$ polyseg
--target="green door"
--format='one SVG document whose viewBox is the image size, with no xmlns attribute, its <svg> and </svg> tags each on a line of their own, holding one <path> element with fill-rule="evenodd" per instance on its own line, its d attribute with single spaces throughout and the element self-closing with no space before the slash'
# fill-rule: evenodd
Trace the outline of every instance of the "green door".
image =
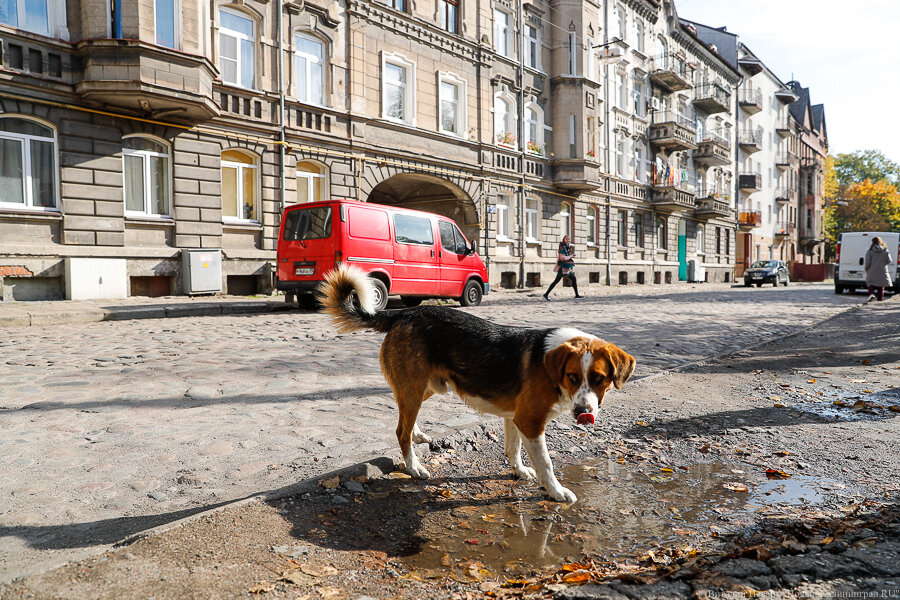
<svg viewBox="0 0 900 600">
<path fill-rule="evenodd" d="M 686 223 L 684 219 L 680 219 L 678 223 L 678 256 L 679 266 L 678 277 L 680 281 L 686 281 L 687 279 L 686 239 Z"/>
</svg>

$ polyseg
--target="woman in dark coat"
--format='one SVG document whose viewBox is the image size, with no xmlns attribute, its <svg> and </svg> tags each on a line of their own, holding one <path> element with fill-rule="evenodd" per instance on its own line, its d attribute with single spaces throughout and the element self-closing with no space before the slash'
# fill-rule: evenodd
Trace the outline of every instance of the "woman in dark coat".
<svg viewBox="0 0 900 600">
<path fill-rule="evenodd" d="M 872 238 L 872 243 L 865 256 L 864 265 L 866 276 L 866 282 L 868 286 L 869 296 L 866 302 L 870 302 L 876 299 L 881 302 L 884 298 L 884 288 L 892 286 L 888 265 L 892 264 L 892 258 L 887 247 L 881 238 L 876 236 Z"/>
<path fill-rule="evenodd" d="M 544 299 L 549 301 L 549 294 L 561 279 L 565 276 L 569 277 L 575 292 L 575 299 L 584 298 L 578 293 L 577 284 L 577 280 L 574 271 L 574 248 L 569 242 L 568 236 L 564 236 L 559 246 L 558 251 L 557 263 L 553 270 L 557 273 L 556 277 L 547 290 L 543 295 Z"/>
</svg>

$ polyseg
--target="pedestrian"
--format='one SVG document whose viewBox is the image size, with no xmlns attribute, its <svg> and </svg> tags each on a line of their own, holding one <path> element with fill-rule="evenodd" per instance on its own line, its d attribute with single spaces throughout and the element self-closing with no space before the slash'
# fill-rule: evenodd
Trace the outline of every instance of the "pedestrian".
<svg viewBox="0 0 900 600">
<path fill-rule="evenodd" d="M 879 236 L 873 237 L 871 245 L 865 256 L 864 265 L 866 276 L 866 282 L 868 286 L 869 296 L 866 302 L 871 302 L 876 299 L 881 302 L 884 298 L 884 288 L 892 286 L 888 265 L 892 264 L 892 258 L 886 244 Z"/>
<path fill-rule="evenodd" d="M 552 269 L 556 272 L 556 277 L 547 290 L 543 295 L 544 300 L 550 301 L 549 294 L 557 284 L 564 277 L 569 277 L 575 292 L 575 298 L 578 299 L 585 297 L 578 293 L 576 276 L 574 272 L 574 247 L 569 242 L 568 236 L 564 236 L 558 247 L 558 254 L 556 266 Z"/>
</svg>

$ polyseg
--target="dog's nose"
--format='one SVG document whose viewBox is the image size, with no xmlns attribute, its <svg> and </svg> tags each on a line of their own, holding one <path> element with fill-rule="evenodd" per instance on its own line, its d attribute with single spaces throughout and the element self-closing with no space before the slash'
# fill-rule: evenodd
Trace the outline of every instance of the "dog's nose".
<svg viewBox="0 0 900 600">
<path fill-rule="evenodd" d="M 573 411 L 574 415 L 576 418 L 582 414 L 590 412 L 586 407 L 582 406 L 574 406 Z"/>
</svg>

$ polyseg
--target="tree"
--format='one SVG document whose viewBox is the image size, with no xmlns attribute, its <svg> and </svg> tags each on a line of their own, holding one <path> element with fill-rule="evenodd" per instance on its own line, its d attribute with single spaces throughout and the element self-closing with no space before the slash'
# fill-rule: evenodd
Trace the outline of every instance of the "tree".
<svg viewBox="0 0 900 600">
<path fill-rule="evenodd" d="M 880 150 L 860 150 L 849 154 L 838 154 L 834 162 L 834 168 L 838 183 L 843 188 L 862 182 L 868 179 L 874 182 L 885 180 L 896 186 L 900 185 L 900 165 L 890 160 Z"/>
<path fill-rule="evenodd" d="M 834 206 L 830 209 L 832 222 L 830 234 L 833 241 L 840 232 L 861 231 L 900 231 L 900 192 L 896 186 L 883 179 L 875 182 L 868 180 L 848 186 L 842 196 L 843 205 Z"/>
</svg>

